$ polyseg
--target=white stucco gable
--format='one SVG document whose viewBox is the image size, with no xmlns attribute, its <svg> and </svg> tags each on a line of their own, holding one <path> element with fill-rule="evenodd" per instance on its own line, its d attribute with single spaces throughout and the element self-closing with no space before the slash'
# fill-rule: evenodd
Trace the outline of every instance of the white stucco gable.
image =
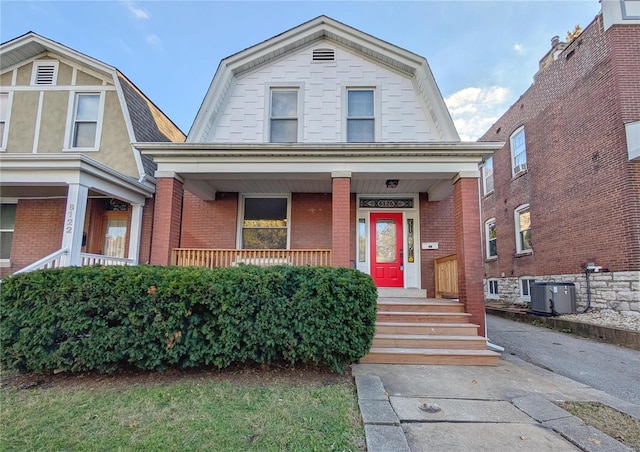
<svg viewBox="0 0 640 452">
<path fill-rule="evenodd" d="M 458 134 L 425 58 L 378 39 L 324 16 L 320 16 L 293 29 L 222 60 L 202 104 L 187 138 L 187 142 L 200 143 L 268 142 L 269 92 L 270 88 L 287 87 L 297 88 L 299 94 L 299 142 L 310 143 L 346 142 L 345 122 L 346 92 L 347 88 L 365 88 L 374 90 L 376 142 L 444 142 L 459 141 Z M 317 52 L 326 50 L 334 57 L 328 61 L 317 61 Z"/>
</svg>

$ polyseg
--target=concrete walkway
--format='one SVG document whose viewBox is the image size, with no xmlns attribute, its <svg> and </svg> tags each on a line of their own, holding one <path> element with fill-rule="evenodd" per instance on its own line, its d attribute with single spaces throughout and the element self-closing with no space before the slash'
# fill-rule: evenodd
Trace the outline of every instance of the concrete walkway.
<svg viewBox="0 0 640 452">
<path fill-rule="evenodd" d="M 497 367 L 399 365 L 359 364 L 353 366 L 360 407 L 365 427 L 368 452 L 431 451 L 503 451 L 510 450 L 535 451 L 632 451 L 628 447 L 599 431 L 587 425 L 555 405 L 551 401 L 598 401 L 640 419 L 640 406 L 616 398 L 582 384 L 537 367 L 513 357 L 504 357 Z"/>
</svg>

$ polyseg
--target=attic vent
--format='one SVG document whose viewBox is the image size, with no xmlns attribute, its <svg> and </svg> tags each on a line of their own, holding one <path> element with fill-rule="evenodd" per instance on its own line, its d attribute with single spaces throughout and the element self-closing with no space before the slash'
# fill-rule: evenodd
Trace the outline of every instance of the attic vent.
<svg viewBox="0 0 640 452">
<path fill-rule="evenodd" d="M 313 61 L 334 61 L 335 59 L 335 53 L 333 49 L 316 49 L 314 50 L 313 51 Z"/>
<path fill-rule="evenodd" d="M 33 77 L 32 84 L 37 85 L 56 85 L 56 80 L 57 64 L 50 62 L 45 63 L 36 63 L 34 69 L 34 73 Z"/>
</svg>

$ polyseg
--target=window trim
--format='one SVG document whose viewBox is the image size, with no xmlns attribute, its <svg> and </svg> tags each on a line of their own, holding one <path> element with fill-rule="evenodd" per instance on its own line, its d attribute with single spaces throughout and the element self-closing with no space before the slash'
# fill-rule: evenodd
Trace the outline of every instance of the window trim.
<svg viewBox="0 0 640 452">
<path fill-rule="evenodd" d="M 302 132 L 302 123 L 304 103 L 302 98 L 303 88 L 302 84 L 273 84 L 268 86 L 267 85 L 266 102 L 266 118 L 265 125 L 266 129 L 265 133 L 267 137 L 267 142 L 272 143 L 271 138 L 271 126 L 273 117 L 272 114 L 272 93 L 275 91 L 295 91 L 297 96 L 297 115 L 295 119 L 297 123 L 296 134 L 296 142 L 301 142 L 303 137 Z M 278 119 L 294 119 L 292 118 L 275 118 Z M 284 144 L 289 142 L 275 142 Z"/>
<path fill-rule="evenodd" d="M 515 130 L 510 136 L 509 140 L 510 144 L 511 166 L 512 174 L 512 178 L 522 173 L 527 172 L 527 157 L 526 134 L 525 129 L 523 124 Z M 523 135 L 524 148 L 523 151 L 516 155 L 514 147 L 514 141 L 517 136 L 522 133 Z M 517 155 L 518 156 L 524 153 L 524 163 L 519 165 L 515 164 Z M 521 168 L 519 167 L 523 167 L 517 171 L 516 172 L 516 168 Z"/>
<path fill-rule="evenodd" d="M 70 91 L 67 113 L 67 122 L 65 131 L 64 146 L 63 152 L 95 152 L 100 150 L 101 139 L 103 124 L 105 104 L 105 91 Z M 98 117 L 96 123 L 96 133 L 94 147 L 74 147 L 73 145 L 77 100 L 80 95 L 99 95 Z"/>
<path fill-rule="evenodd" d="M 345 86 L 343 90 L 343 95 L 344 127 L 343 132 L 344 142 L 348 142 L 348 124 L 350 119 L 369 119 L 373 120 L 373 139 L 371 143 L 377 142 L 380 135 L 379 125 L 381 121 L 377 118 L 377 114 L 380 110 L 380 106 L 378 105 L 379 99 L 377 86 L 372 84 L 365 84 L 357 86 Z M 373 116 L 369 117 L 356 117 L 350 118 L 348 114 L 348 97 L 350 91 L 371 91 L 373 95 Z M 367 142 L 356 142 L 355 143 L 369 143 Z"/>
<path fill-rule="evenodd" d="M 491 218 L 485 221 L 485 254 L 486 260 L 494 260 L 498 258 L 497 247 L 497 231 L 496 234 L 496 238 L 492 240 L 496 241 L 496 254 L 491 256 L 490 251 L 489 225 L 492 224 L 496 227 L 496 218 Z"/>
<path fill-rule="evenodd" d="M 493 155 L 485 161 L 481 168 L 482 172 L 482 177 L 483 193 L 485 196 L 490 194 L 494 192 L 495 186 L 494 176 L 493 163 Z M 486 173 L 486 167 L 489 162 L 491 162 L 491 175 L 490 175 L 492 183 L 491 189 L 487 189 L 487 181 L 488 177 Z"/>
<path fill-rule="evenodd" d="M 531 283 L 532 283 L 536 282 L 535 278 L 531 276 L 523 276 L 519 277 L 519 299 L 522 301 L 527 301 L 527 302 L 531 301 Z M 529 294 L 527 295 L 524 294 L 524 283 L 525 281 L 529 281 L 528 286 L 528 290 Z"/>
<path fill-rule="evenodd" d="M 498 278 L 488 278 L 487 281 L 487 290 L 484 296 L 488 299 L 500 299 L 499 292 Z M 495 292 L 491 289 L 493 289 L 493 285 L 495 285 Z"/>
<path fill-rule="evenodd" d="M 32 72 L 31 77 L 30 86 L 57 86 L 57 81 L 59 65 L 59 60 L 38 60 L 33 62 Z M 38 68 L 42 66 L 53 66 L 54 70 L 53 75 L 53 80 L 51 84 L 38 84 L 37 82 Z"/>
<path fill-rule="evenodd" d="M 13 95 L 13 91 L 1 91 L 0 95 L 7 95 L 7 108 L 6 117 L 4 121 L 4 128 L 2 136 L 0 138 L 0 152 L 5 152 L 7 148 L 8 134 L 10 126 L 11 112 Z"/>
<path fill-rule="evenodd" d="M 236 249 L 243 249 L 242 236 L 244 219 L 245 199 L 250 198 L 283 198 L 287 200 L 287 226 L 286 250 L 290 250 L 291 222 L 291 194 L 245 193 L 247 194 L 241 194 L 238 198 L 238 213 L 236 237 Z"/>
<path fill-rule="evenodd" d="M 17 212 L 17 199 L 13 198 L 0 198 L 0 204 L 12 204 L 16 205 L 16 214 Z M 6 268 L 11 266 L 11 262 L 10 258 L 4 259 L 0 257 L 0 268 Z M 4 229 L 0 228 L 0 232 L 11 232 L 15 235 L 15 219 L 14 224 L 12 229 Z"/>
<path fill-rule="evenodd" d="M 531 254 L 533 251 L 533 247 L 528 249 L 524 249 L 523 244 L 521 239 L 520 220 L 520 214 L 525 211 L 529 211 L 530 216 L 531 214 L 530 206 L 527 202 L 527 204 L 523 204 L 514 209 L 514 223 L 515 229 L 516 251 L 517 254 Z M 531 225 L 528 230 L 531 231 Z"/>
</svg>

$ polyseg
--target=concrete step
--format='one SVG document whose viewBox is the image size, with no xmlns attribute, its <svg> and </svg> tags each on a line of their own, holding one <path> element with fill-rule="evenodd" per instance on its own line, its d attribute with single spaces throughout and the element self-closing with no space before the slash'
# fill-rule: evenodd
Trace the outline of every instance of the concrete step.
<svg viewBox="0 0 640 452">
<path fill-rule="evenodd" d="M 373 340 L 372 348 L 400 348 L 431 349 L 472 350 L 487 350 L 487 344 L 486 338 L 478 336 L 422 335 L 391 334 L 376 334 Z"/>
<path fill-rule="evenodd" d="M 468 323 L 471 316 L 471 314 L 460 312 L 455 313 L 447 312 L 423 312 L 401 311 L 383 311 L 377 313 L 377 322 L 391 322 L 414 323 Z"/>
<path fill-rule="evenodd" d="M 389 298 L 384 299 L 379 299 L 377 303 L 378 312 L 383 312 L 393 311 L 397 312 L 401 311 L 418 312 L 464 312 L 464 305 L 457 302 L 443 302 L 427 300 L 415 299 Z"/>
<path fill-rule="evenodd" d="M 364 357 L 360 359 L 359 363 L 384 364 L 407 364 L 430 365 L 465 365 L 488 366 L 496 366 L 500 355 L 497 353 L 487 350 L 460 350 L 426 349 L 390 348 L 376 348 L 371 349 L 369 353 Z"/>
<path fill-rule="evenodd" d="M 378 295 L 383 298 L 386 297 L 412 298 L 426 298 L 427 294 L 425 289 L 411 288 L 407 289 L 403 288 L 378 288 Z"/>
<path fill-rule="evenodd" d="M 419 335 L 439 335 L 462 336 L 477 336 L 479 325 L 468 323 L 439 323 L 427 322 L 423 323 L 407 322 L 382 322 L 378 321 L 376 324 L 376 334 L 396 334 Z"/>
</svg>

